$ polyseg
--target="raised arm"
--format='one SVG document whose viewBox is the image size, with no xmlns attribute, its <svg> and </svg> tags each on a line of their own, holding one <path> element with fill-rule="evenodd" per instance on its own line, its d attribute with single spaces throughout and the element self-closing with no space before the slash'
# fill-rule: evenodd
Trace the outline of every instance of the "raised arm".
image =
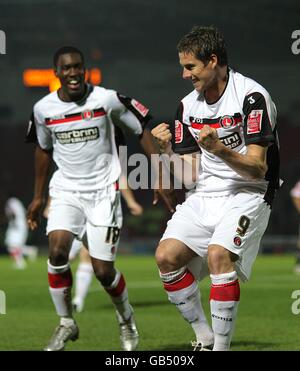
<svg viewBox="0 0 300 371">
<path fill-rule="evenodd" d="M 199 144 L 209 152 L 220 158 L 229 166 L 240 175 L 249 180 L 256 180 L 263 179 L 267 171 L 266 155 L 267 151 L 267 144 L 262 143 L 258 144 L 249 144 L 247 147 L 247 152 L 244 154 L 239 153 L 225 146 L 220 140 L 215 129 L 205 125 L 201 131 L 199 137 Z"/>
<path fill-rule="evenodd" d="M 115 124 L 126 131 L 139 136 L 142 148 L 151 160 L 151 155 L 159 153 L 159 149 L 152 136 L 149 130 L 145 127 L 152 118 L 148 108 L 136 100 L 119 94 L 115 92 L 112 92 L 110 99 L 112 110 L 111 115 Z M 159 180 L 161 175 L 158 168 L 155 167 L 155 164 L 151 164 L 153 165 L 158 180 L 154 192 L 154 199 L 153 204 L 157 204 L 159 197 L 163 200 L 170 212 L 174 212 L 177 201 L 175 193 L 173 189 L 165 189 L 160 185 L 162 184 Z"/>
<path fill-rule="evenodd" d="M 200 152 L 194 152 L 192 153 L 179 155 L 173 152 L 171 142 L 172 138 L 172 134 L 169 128 L 169 124 L 165 123 L 161 123 L 154 128 L 151 132 L 156 139 L 160 149 L 161 157 L 166 169 L 173 174 L 181 184 L 188 188 L 194 185 L 198 178 L 199 170 Z"/>
<path fill-rule="evenodd" d="M 174 191 L 172 182 L 169 183 L 169 187 L 164 187 L 163 177 L 164 175 L 162 170 L 159 165 L 156 161 L 151 161 L 151 165 L 154 169 L 156 180 L 155 184 L 154 191 L 153 205 L 156 205 L 161 198 L 169 210 L 169 211 L 173 213 L 178 202 L 175 191 Z M 146 128 L 143 132 L 143 134 L 140 140 L 142 146 L 146 154 L 151 158 L 151 155 L 157 155 L 161 152 L 159 146 L 154 139 L 150 131 Z"/>
</svg>

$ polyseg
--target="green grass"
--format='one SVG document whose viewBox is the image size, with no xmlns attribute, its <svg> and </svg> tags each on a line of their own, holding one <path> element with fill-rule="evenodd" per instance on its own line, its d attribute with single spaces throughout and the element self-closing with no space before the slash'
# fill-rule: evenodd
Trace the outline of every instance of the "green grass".
<svg viewBox="0 0 300 371">
<path fill-rule="evenodd" d="M 279 255 L 275 256 L 258 256 L 250 282 L 241 285 L 241 299 L 235 333 L 232 343 L 232 350 L 300 350 L 299 315 L 292 314 L 291 307 L 294 300 L 291 296 L 294 290 L 300 290 L 300 278 L 293 274 L 294 257 L 290 256 Z M 3 256 L 0 260 L 0 289 L 6 292 L 7 308 L 7 315 L 0 315 L 0 350 L 41 350 L 48 340 L 58 322 L 48 291 L 46 264 L 46 257 L 40 257 L 36 263 L 30 263 L 25 271 L 16 271 L 12 269 L 10 260 Z M 174 306 L 169 303 L 160 283 L 153 257 L 145 256 L 118 256 L 117 267 L 126 275 L 131 302 L 134 306 L 141 339 L 139 350 L 190 350 L 189 344 L 193 337 L 193 333 L 189 325 L 182 319 Z M 66 346 L 68 350 L 119 350 L 119 334 L 114 311 L 109 298 L 94 278 L 84 311 L 75 316 L 81 331 L 79 340 Z M 209 293 L 209 280 L 205 279 L 201 284 L 203 302 L 207 315 L 209 311 L 208 297 Z"/>
</svg>

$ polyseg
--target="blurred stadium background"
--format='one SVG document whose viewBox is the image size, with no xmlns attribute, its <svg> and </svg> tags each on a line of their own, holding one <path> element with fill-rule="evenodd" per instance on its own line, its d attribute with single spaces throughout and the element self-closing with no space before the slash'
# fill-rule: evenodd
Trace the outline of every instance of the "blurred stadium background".
<svg viewBox="0 0 300 371">
<path fill-rule="evenodd" d="M 49 92 L 49 86 L 34 87 L 24 80 L 24 73 L 29 69 L 52 69 L 52 55 L 61 45 L 75 45 L 84 52 L 87 69 L 99 69 L 101 74 L 95 77 L 104 86 L 136 98 L 150 107 L 158 122 L 172 120 L 179 100 L 192 89 L 190 84 L 182 80 L 180 67 L 177 60 L 176 44 L 179 38 L 195 24 L 216 25 L 224 34 L 227 42 L 230 65 L 240 72 L 258 81 L 269 91 L 278 108 L 278 126 L 281 148 L 281 176 L 284 182 L 276 200 L 268 229 L 261 247 L 262 252 L 282 253 L 295 252 L 299 217 L 290 200 L 289 191 L 300 177 L 300 152 L 298 143 L 300 136 L 300 98 L 299 94 L 300 74 L 300 56 L 292 53 L 292 32 L 300 28 L 300 4 L 298 0 L 285 1 L 255 0 L 248 2 L 229 0 L 225 3 L 215 0 L 204 2 L 197 0 L 84 0 L 0 0 L 0 29 L 6 33 L 6 54 L 0 54 L 1 87 L 0 96 L 0 192 L 7 190 L 17 195 L 27 207 L 32 197 L 34 171 L 33 166 L 33 146 L 24 144 L 28 121 L 34 103 Z M 125 209 L 125 225 L 122 235 L 122 253 L 152 253 L 169 217 L 168 212 L 161 206 L 151 209 L 152 191 L 138 191 L 137 198 L 145 207 L 145 215 L 140 219 L 132 218 Z M 39 231 L 30 234 L 29 241 L 45 250 L 47 243 L 44 232 L 45 221 Z M 3 238 L 6 224 L 1 207 L 0 253 L 5 253 Z M 129 139 L 130 153 L 140 151 L 137 142 Z"/>
<path fill-rule="evenodd" d="M 300 176 L 300 168 L 298 140 L 300 136 L 299 67 L 300 55 L 294 55 L 291 50 L 291 33 L 300 28 L 299 19 L 300 4 L 297 0 L 285 2 L 266 0 L 243 3 L 231 0 L 225 6 L 214 0 L 208 4 L 194 0 L 183 2 L 179 0 L 149 1 L 128 0 L 124 1 L 110 0 L 88 0 L 84 2 L 67 0 L 1 0 L 0 27 L 6 34 L 6 55 L 0 55 L 1 80 L 0 121 L 1 128 L 0 147 L 0 187 L 13 191 L 27 205 L 31 199 L 33 183 L 33 146 L 24 144 L 24 138 L 33 104 L 49 91 L 48 87 L 29 87 L 24 85 L 23 78 L 24 71 L 28 69 L 51 69 L 52 57 L 56 49 L 62 45 L 69 44 L 78 46 L 85 53 L 87 68 L 100 68 L 102 75 L 101 84 L 138 99 L 150 106 L 158 122 L 172 119 L 179 101 L 191 88 L 190 84 L 182 80 L 180 67 L 177 61 L 176 44 L 179 38 L 195 24 L 214 24 L 223 31 L 227 40 L 230 63 L 235 69 L 255 79 L 268 89 L 277 105 L 281 151 L 281 173 L 284 183 L 275 204 L 265 241 L 265 249 L 272 247 L 282 250 L 294 248 L 298 219 L 289 197 L 289 190 Z M 147 224 L 142 219 L 134 232 L 142 225 L 149 227 L 149 231 L 143 231 L 143 236 L 158 238 L 161 232 L 161 213 L 147 214 Z M 46 244 L 41 228 L 39 232 L 31 236 L 32 242 Z M 151 191 L 144 191 L 137 196 L 151 205 Z M 123 231 L 123 239 L 131 238 L 132 224 Z M 130 145 L 132 152 L 138 150 L 134 141 Z M 149 220 L 151 214 L 154 220 Z"/>
</svg>

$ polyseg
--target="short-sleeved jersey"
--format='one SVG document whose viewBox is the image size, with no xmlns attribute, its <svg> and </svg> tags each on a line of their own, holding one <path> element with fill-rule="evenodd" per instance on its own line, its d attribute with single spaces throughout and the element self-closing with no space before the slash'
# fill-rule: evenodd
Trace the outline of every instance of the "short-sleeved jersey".
<svg viewBox="0 0 300 371">
<path fill-rule="evenodd" d="M 136 100 L 120 95 L 116 91 L 94 86 L 88 85 L 86 97 L 80 102 L 65 102 L 60 99 L 57 92 L 50 93 L 35 104 L 27 136 L 27 142 L 36 142 L 44 150 L 53 151 L 53 159 L 57 167 L 49 186 L 61 190 L 89 192 L 103 188 L 113 183 L 120 177 L 120 165 L 115 140 L 115 124 L 123 130 L 128 131 L 136 135 L 141 135 L 144 126 L 151 117 L 148 109 Z"/>
<path fill-rule="evenodd" d="M 221 97 L 214 103 L 208 104 L 203 96 L 195 90 L 183 98 L 177 112 L 172 134 L 172 145 L 174 153 L 184 154 L 201 151 L 201 170 L 197 184 L 197 191 L 206 196 L 219 196 L 229 194 L 238 190 L 243 189 L 263 193 L 267 202 L 271 204 L 275 191 L 279 186 L 279 153 L 276 126 L 276 107 L 267 91 L 255 81 L 229 69 L 229 76 L 227 84 Z M 230 167 L 220 158 L 202 148 L 200 149 L 196 141 L 200 131 L 204 125 L 208 125 L 216 129 L 219 138 L 225 146 L 242 154 L 246 153 L 246 146 L 252 144 L 268 144 L 267 161 L 268 169 L 264 179 L 257 181 L 251 181 L 241 176 Z"/>
<path fill-rule="evenodd" d="M 299 180 L 291 190 L 290 193 L 291 197 L 298 198 L 300 198 L 300 182 Z"/>
<path fill-rule="evenodd" d="M 6 201 L 5 208 L 5 212 L 6 216 L 9 221 L 8 229 L 22 230 L 27 229 L 26 213 L 26 209 L 25 208 L 21 201 L 18 198 L 12 197 Z"/>
</svg>

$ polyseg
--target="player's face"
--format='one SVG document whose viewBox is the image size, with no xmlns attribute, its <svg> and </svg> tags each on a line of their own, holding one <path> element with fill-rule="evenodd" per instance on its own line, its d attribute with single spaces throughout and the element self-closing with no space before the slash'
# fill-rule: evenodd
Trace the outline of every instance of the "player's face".
<svg viewBox="0 0 300 371">
<path fill-rule="evenodd" d="M 191 80 L 194 87 L 199 93 L 203 93 L 213 85 L 215 81 L 216 75 L 215 68 L 215 64 L 213 60 L 211 60 L 205 65 L 201 60 L 197 59 L 193 53 L 179 53 L 179 62 L 183 68 L 183 72 L 182 77 L 187 80 Z"/>
<path fill-rule="evenodd" d="M 61 85 L 59 92 L 61 98 L 66 101 L 75 101 L 80 99 L 85 93 L 85 68 L 80 54 L 76 53 L 69 53 L 60 55 L 57 62 L 57 66 L 55 72 L 56 76 L 59 78 Z"/>
</svg>

